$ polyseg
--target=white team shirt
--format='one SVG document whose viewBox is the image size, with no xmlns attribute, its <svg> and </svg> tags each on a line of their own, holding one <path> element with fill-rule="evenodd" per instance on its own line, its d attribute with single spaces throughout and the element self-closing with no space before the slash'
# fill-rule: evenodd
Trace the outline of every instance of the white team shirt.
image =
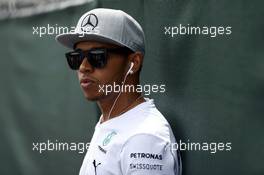
<svg viewBox="0 0 264 175">
<path fill-rule="evenodd" d="M 96 125 L 94 134 L 93 136 L 81 167 L 79 175 L 181 175 L 181 161 L 180 156 L 176 150 L 173 150 L 171 144 L 176 142 L 171 129 L 167 121 L 160 112 L 156 108 L 152 99 L 145 98 L 146 101 L 140 104 L 121 115 L 100 124 L 100 120 Z"/>
</svg>

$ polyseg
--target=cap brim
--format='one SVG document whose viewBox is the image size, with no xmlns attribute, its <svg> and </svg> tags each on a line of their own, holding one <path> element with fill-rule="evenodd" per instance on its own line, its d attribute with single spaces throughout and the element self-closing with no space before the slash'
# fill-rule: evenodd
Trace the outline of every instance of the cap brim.
<svg viewBox="0 0 264 175">
<path fill-rule="evenodd" d="M 82 35 L 78 33 L 68 33 L 64 34 L 61 34 L 56 36 L 55 38 L 58 42 L 67 47 L 71 49 L 73 49 L 74 45 L 79 42 L 84 41 L 97 41 L 99 42 L 112 44 L 120 46 L 127 46 L 120 43 L 110 38 L 104 37 L 103 35 L 93 34 L 84 34 Z"/>
</svg>

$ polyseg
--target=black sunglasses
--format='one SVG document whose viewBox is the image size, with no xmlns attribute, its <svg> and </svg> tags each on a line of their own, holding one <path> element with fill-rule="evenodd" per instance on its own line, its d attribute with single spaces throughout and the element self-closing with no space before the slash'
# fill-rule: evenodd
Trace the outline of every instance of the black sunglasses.
<svg viewBox="0 0 264 175">
<path fill-rule="evenodd" d="M 81 51 L 83 50 L 79 49 L 66 53 L 65 56 L 66 56 L 69 67 L 74 70 L 78 70 L 84 59 L 85 58 L 86 58 L 93 68 L 102 68 L 107 64 L 107 60 L 108 52 L 122 53 L 128 55 L 129 53 L 133 53 L 133 51 L 128 48 L 124 47 L 119 47 L 117 48 L 95 48 L 85 51 Z"/>
</svg>

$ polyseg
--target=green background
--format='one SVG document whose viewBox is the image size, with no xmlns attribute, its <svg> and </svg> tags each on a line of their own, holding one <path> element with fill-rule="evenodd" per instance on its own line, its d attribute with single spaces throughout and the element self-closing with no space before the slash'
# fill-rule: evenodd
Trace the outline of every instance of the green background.
<svg viewBox="0 0 264 175">
<path fill-rule="evenodd" d="M 79 86 L 76 73 L 68 69 L 64 55 L 67 49 L 55 42 L 54 35 L 40 37 L 32 34 L 32 26 L 58 25 L 63 26 L 75 26 L 80 16 L 87 11 L 96 7 L 103 7 L 121 9 L 137 19 L 144 29 L 146 37 L 146 54 L 141 79 L 142 84 L 166 84 L 166 93 L 151 94 L 158 108 L 169 121 L 178 140 L 196 142 L 232 142 L 232 151 L 222 151 L 212 154 L 208 151 L 182 151 L 183 169 L 183 175 L 220 175 L 224 174 L 257 175 L 264 174 L 263 160 L 264 156 L 263 122 L 264 104 L 264 63 L 263 38 L 264 20 L 263 1 L 236 0 L 230 1 L 202 0 L 198 1 L 190 0 L 144 0 L 122 1 L 104 0 L 62 10 L 24 18 L 14 19 L 8 19 L 0 21 L 1 55 L 0 64 L 1 68 L 0 105 L 0 153 L 1 175 L 29 175 L 60 174 L 67 175 L 78 174 L 84 154 L 80 154 L 76 151 L 48 151 L 41 153 L 32 150 L 32 142 L 58 141 L 65 142 L 89 142 L 100 112 L 95 104 L 85 100 Z M 172 38 L 165 34 L 164 26 L 178 26 L 179 24 L 197 26 L 232 26 L 232 35 L 221 35 L 214 38 L 204 35 L 176 35 Z"/>
</svg>

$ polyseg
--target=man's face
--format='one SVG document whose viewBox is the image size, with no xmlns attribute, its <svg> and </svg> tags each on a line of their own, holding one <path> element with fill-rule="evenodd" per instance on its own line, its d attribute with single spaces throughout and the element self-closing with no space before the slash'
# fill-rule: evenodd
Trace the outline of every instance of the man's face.
<svg viewBox="0 0 264 175">
<path fill-rule="evenodd" d="M 121 84 L 127 70 L 127 60 L 124 55 L 116 53 L 109 52 L 107 56 L 107 63 L 105 67 L 101 68 L 93 68 L 86 58 L 83 61 L 78 71 L 78 76 L 81 87 L 83 89 L 84 95 L 88 100 L 96 101 L 104 98 L 113 96 L 115 94 L 111 93 L 110 92 L 107 96 L 99 87 L 103 87 L 103 85 L 111 85 L 115 82 L 117 84 Z M 119 46 L 103 43 L 92 41 L 83 41 L 85 42 L 81 42 L 76 45 L 76 49 L 80 49 L 84 51 L 89 50 L 93 48 L 118 48 Z"/>
</svg>

